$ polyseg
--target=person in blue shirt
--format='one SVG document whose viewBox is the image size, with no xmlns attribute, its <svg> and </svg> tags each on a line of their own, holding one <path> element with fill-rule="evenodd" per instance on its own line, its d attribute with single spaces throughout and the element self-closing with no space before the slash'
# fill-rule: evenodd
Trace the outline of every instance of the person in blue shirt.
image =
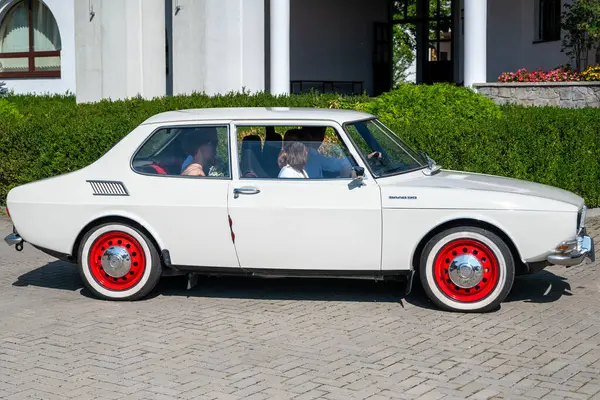
<svg viewBox="0 0 600 400">
<path fill-rule="evenodd" d="M 305 170 L 310 179 L 323 179 L 327 173 L 336 177 L 340 176 L 342 172 L 351 170 L 351 165 L 349 161 L 346 157 L 340 158 L 327 157 L 318 151 L 325 138 L 326 127 L 306 127 L 301 130 L 303 140 L 307 146 L 308 150 L 308 155 L 306 163 Z"/>
<path fill-rule="evenodd" d="M 218 137 L 216 128 L 212 127 L 206 128 L 184 128 L 188 132 L 182 133 L 186 136 L 183 139 L 183 146 L 188 155 L 181 166 L 181 173 L 183 173 L 189 166 L 193 164 L 199 147 L 198 143 L 210 143 L 211 154 L 205 156 L 206 160 L 211 162 L 203 166 L 205 174 L 208 174 L 209 169 L 213 166 L 216 160 L 216 149 L 218 141 Z"/>
</svg>

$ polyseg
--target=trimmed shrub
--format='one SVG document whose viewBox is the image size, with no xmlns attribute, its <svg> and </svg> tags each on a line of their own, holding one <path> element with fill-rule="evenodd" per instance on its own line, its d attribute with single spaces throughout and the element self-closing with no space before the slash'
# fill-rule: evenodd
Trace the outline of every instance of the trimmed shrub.
<svg viewBox="0 0 600 400">
<path fill-rule="evenodd" d="M 500 106 L 468 89 L 442 84 L 429 86 L 419 85 L 404 85 L 377 98 L 311 94 L 285 97 L 276 97 L 266 94 L 234 93 L 211 97 L 200 94 L 144 100 L 138 98 L 125 101 L 104 101 L 94 104 L 77 104 L 72 96 L 10 96 L 6 97 L 22 117 L 0 121 L 0 203 L 4 203 L 9 189 L 17 185 L 79 169 L 95 161 L 123 137 L 148 117 L 169 110 L 214 107 L 310 107 L 355 109 L 375 114 L 410 145 L 429 154 L 445 168 L 492 174 L 530 180 L 564 188 L 585 197 L 590 206 L 600 206 L 600 151 L 598 141 L 600 125 L 600 109 L 525 108 L 510 106 Z"/>
<path fill-rule="evenodd" d="M 17 107 L 12 103 L 5 99 L 0 98 L 0 124 L 4 124 L 9 126 L 19 122 L 23 119 L 23 115 L 19 111 Z"/>
<path fill-rule="evenodd" d="M 387 93 L 367 105 L 367 110 L 379 116 L 393 130 L 414 147 L 425 151 L 445 168 L 497 175 L 533 181 L 558 187 L 574 192 L 585 198 L 589 206 L 596 207 L 600 205 L 600 109 L 595 108 L 579 109 L 565 109 L 550 107 L 497 106 L 490 100 L 470 91 L 456 90 L 434 85 L 431 89 L 414 89 Z"/>
</svg>

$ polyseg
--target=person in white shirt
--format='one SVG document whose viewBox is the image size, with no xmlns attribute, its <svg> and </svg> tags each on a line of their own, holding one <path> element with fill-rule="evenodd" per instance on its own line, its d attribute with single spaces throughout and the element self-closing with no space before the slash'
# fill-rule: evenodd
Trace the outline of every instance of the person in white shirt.
<svg viewBox="0 0 600 400">
<path fill-rule="evenodd" d="M 308 149 L 302 142 L 289 142 L 284 143 L 284 147 L 279 157 L 278 161 L 280 169 L 279 178 L 309 178 L 305 170 L 306 161 L 308 156 Z"/>
</svg>

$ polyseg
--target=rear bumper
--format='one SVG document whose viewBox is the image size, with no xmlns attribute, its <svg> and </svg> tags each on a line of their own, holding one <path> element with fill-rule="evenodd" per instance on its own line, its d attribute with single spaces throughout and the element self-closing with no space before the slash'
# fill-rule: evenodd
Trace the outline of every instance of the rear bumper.
<svg viewBox="0 0 600 400">
<path fill-rule="evenodd" d="M 584 230 L 581 235 L 579 235 L 573 240 L 562 243 L 559 247 L 565 247 L 567 250 L 549 255 L 547 259 L 551 264 L 560 265 L 569 267 L 578 265 L 582 263 L 587 259 L 593 262 L 595 261 L 595 251 L 594 240 L 590 236 L 586 235 Z"/>
</svg>

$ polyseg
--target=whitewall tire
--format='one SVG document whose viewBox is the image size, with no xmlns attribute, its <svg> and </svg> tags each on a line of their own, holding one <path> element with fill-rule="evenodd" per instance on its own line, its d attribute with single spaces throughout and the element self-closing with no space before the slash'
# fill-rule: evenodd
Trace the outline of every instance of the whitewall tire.
<svg viewBox="0 0 600 400">
<path fill-rule="evenodd" d="M 155 247 L 146 235 L 133 227 L 119 223 L 108 223 L 92 228 L 83 238 L 79 250 L 78 258 L 79 273 L 86 287 L 97 297 L 109 300 L 136 300 L 144 297 L 154 288 L 160 279 L 162 267 L 158 253 Z"/>
<path fill-rule="evenodd" d="M 484 229 L 473 227 L 460 227 L 447 230 L 436 235 L 427 243 L 421 256 L 420 265 L 420 277 L 422 285 L 427 295 L 433 303 L 444 310 L 463 312 L 486 312 L 497 308 L 506 297 L 512 288 L 515 274 L 515 265 L 513 257 L 506 243 L 494 233 Z"/>
</svg>

